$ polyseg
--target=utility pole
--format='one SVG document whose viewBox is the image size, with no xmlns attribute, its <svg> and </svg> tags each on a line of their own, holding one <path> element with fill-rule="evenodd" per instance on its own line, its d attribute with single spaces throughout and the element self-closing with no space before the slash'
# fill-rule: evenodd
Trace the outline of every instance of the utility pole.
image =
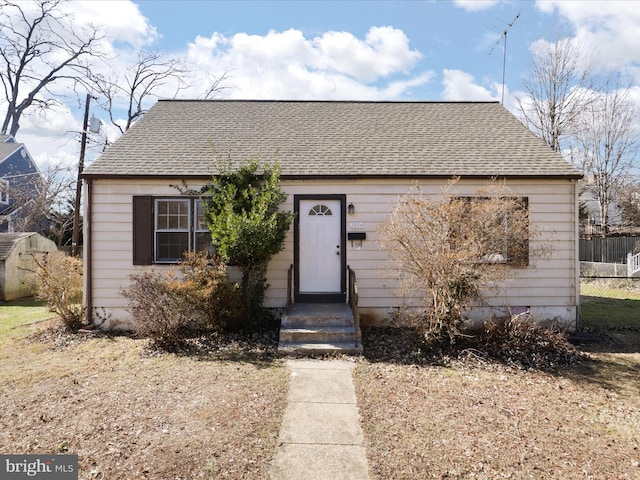
<svg viewBox="0 0 640 480">
<path fill-rule="evenodd" d="M 89 108 L 91 96 L 87 93 L 86 97 L 84 119 L 81 140 L 81 144 L 79 161 L 74 209 L 74 216 L 72 238 L 72 256 L 78 256 L 79 251 L 79 247 L 78 243 L 79 239 L 80 209 L 82 186 L 81 174 L 82 174 L 84 166 L 84 160 L 86 147 L 89 116 Z"/>
</svg>

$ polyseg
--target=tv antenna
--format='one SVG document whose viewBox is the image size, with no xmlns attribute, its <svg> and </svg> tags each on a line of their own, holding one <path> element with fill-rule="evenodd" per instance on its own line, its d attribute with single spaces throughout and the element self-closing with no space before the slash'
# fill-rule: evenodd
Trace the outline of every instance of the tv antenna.
<svg viewBox="0 0 640 480">
<path fill-rule="evenodd" d="M 491 49 L 490 55 L 502 39 L 504 43 L 503 52 L 503 61 L 502 84 L 502 97 L 501 104 L 504 105 L 505 78 L 506 64 L 507 42 L 507 35 L 509 30 L 520 16 L 520 12 L 518 12 L 513 19 L 507 26 L 503 31 L 501 36 Z"/>
</svg>

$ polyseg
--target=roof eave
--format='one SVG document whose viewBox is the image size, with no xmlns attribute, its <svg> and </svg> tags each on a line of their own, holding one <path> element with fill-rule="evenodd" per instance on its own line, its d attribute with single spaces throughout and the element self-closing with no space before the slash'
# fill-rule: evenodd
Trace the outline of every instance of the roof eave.
<svg viewBox="0 0 640 480">
<path fill-rule="evenodd" d="M 356 175 L 352 174 L 328 175 L 317 174 L 309 175 L 294 175 L 280 174 L 281 180 L 341 180 L 397 178 L 398 179 L 450 179 L 454 177 L 458 177 L 462 179 L 491 179 L 495 178 L 500 179 L 555 179 L 578 180 L 583 178 L 583 174 L 532 174 L 528 175 L 524 174 L 453 174 L 360 174 Z M 174 174 L 170 175 L 164 174 L 106 174 L 102 173 L 94 174 L 88 173 L 83 173 L 80 178 L 87 179 L 116 179 L 155 180 L 163 178 L 180 179 L 210 179 L 212 175 L 192 174 Z"/>
</svg>

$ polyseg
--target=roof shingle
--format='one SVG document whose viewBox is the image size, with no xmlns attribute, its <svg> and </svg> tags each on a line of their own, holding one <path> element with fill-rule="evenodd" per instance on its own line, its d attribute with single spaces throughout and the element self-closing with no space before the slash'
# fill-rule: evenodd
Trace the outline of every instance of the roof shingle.
<svg viewBox="0 0 640 480">
<path fill-rule="evenodd" d="M 579 172 L 526 128 L 523 124 L 497 102 L 368 102 L 346 101 L 174 100 L 161 100 L 148 111 L 145 116 L 84 171 L 87 177 L 136 176 L 208 176 L 214 173 L 214 156 L 211 145 L 225 155 L 229 150 L 235 162 L 257 154 L 269 162 L 278 149 L 282 177 L 382 176 L 447 177 L 454 176 L 529 176 L 580 177 Z"/>
</svg>

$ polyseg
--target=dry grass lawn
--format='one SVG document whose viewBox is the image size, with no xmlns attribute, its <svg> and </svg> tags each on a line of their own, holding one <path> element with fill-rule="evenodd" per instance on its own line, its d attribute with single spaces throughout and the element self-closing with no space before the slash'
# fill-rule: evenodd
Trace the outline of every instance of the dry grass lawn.
<svg viewBox="0 0 640 480">
<path fill-rule="evenodd" d="M 190 479 L 194 478 L 251 479 L 267 478 L 286 401 L 287 375 L 283 363 L 268 355 L 235 349 L 198 355 L 151 354 L 145 349 L 146 341 L 125 337 L 93 337 L 71 336 L 46 329 L 41 322 L 24 327 L 11 327 L 0 338 L 0 452 L 22 454 L 67 452 L 79 455 L 79 479 Z M 37 330 L 46 332 L 30 337 Z"/>
<path fill-rule="evenodd" d="M 575 367 L 552 374 L 481 363 L 452 365 L 448 367 L 418 366 L 400 362 L 360 361 L 355 371 L 355 381 L 372 479 L 427 479 L 431 478 L 476 479 L 640 479 L 640 336 L 630 333 L 606 348 L 590 354 L 591 359 Z"/>
<path fill-rule="evenodd" d="M 66 335 L 52 327 L 43 310 L 28 314 L 0 305 L 0 453 L 78 453 L 80 479 L 267 479 L 286 402 L 288 372 L 274 351 L 274 340 L 200 345 L 200 353 L 174 354 L 149 352 L 146 341 L 125 337 Z M 550 373 L 506 367 L 479 361 L 438 366 L 421 363 L 406 338 L 385 336 L 374 348 L 365 334 L 365 357 L 357 363 L 354 375 L 372 480 L 448 478 L 459 479 L 640 479 L 640 333 L 611 334 L 600 343 L 586 345 L 591 359 L 571 368 Z"/>
</svg>

